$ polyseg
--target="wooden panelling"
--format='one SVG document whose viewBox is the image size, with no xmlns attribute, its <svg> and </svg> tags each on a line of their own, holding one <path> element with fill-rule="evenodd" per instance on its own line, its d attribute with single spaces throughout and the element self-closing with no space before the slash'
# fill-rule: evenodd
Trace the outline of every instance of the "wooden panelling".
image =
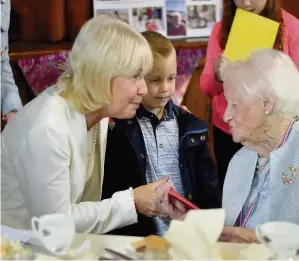
<svg viewBox="0 0 299 261">
<path fill-rule="evenodd" d="M 73 42 L 61 42 L 52 44 L 50 43 L 44 43 L 38 42 L 34 43 L 18 42 L 11 42 L 9 47 L 10 47 L 9 55 L 11 60 L 16 60 L 27 59 L 37 57 L 44 55 L 49 55 L 61 51 L 66 50 L 70 50 Z M 172 40 L 173 45 L 177 49 L 206 49 L 208 38 L 195 38 L 193 39 L 180 39 Z"/>
<path fill-rule="evenodd" d="M 284 9 L 288 12 L 295 16 L 299 19 L 299 0 L 281 0 L 281 4 Z M 299 28 L 296 29 L 299 30 Z"/>
<path fill-rule="evenodd" d="M 193 71 L 191 79 L 187 89 L 187 91 L 184 97 L 183 104 L 195 115 L 206 122 L 208 126 L 209 132 L 209 148 L 211 153 L 214 159 L 213 140 L 213 132 L 211 102 L 211 97 L 205 95 L 201 92 L 200 87 L 200 76 L 203 70 L 204 64 L 204 59 L 202 59 L 198 68 Z"/>
<path fill-rule="evenodd" d="M 18 60 L 27 59 L 38 57 L 40 56 L 53 54 L 61 51 L 68 50 L 71 48 L 72 44 L 71 42 L 62 42 L 54 44 L 40 43 L 36 43 L 16 42 L 11 42 L 9 47 L 10 49 L 9 50 L 10 60 L 14 61 Z"/>
</svg>

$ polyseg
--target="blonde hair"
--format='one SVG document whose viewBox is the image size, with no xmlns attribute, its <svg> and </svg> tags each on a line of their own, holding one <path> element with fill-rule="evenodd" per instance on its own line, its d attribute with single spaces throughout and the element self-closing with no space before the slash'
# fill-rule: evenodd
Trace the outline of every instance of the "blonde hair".
<svg viewBox="0 0 299 261">
<path fill-rule="evenodd" d="M 151 70 L 153 61 L 152 53 L 147 42 L 141 34 L 136 31 L 129 25 L 123 21 L 111 18 L 97 16 L 86 22 L 81 29 L 74 43 L 67 62 L 67 69 L 58 80 L 58 88 L 63 86 L 63 95 L 66 99 L 70 100 L 77 110 L 84 114 L 94 111 L 109 103 L 111 99 L 110 83 L 113 78 L 120 76 L 131 78 L 139 74 L 145 75 Z"/>
<path fill-rule="evenodd" d="M 275 105 L 274 112 L 283 117 L 293 117 L 299 114 L 299 72 L 295 64 L 289 56 L 280 51 L 271 49 L 265 49 L 254 52 L 246 61 L 240 61 L 227 65 L 223 71 L 224 89 L 228 86 L 232 84 L 243 100 L 247 98 L 263 102 L 267 98 L 273 98 Z"/>
<path fill-rule="evenodd" d="M 159 57 L 159 58 L 163 57 L 164 58 L 168 58 L 171 53 L 175 50 L 170 40 L 161 34 L 157 32 L 153 31 L 144 31 L 146 32 L 142 32 L 142 34 L 149 44 L 150 47 L 154 57 Z"/>
</svg>

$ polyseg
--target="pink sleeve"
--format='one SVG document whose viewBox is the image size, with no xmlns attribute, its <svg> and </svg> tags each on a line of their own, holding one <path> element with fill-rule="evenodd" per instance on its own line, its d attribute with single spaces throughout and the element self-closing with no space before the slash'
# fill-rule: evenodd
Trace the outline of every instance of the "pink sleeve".
<svg viewBox="0 0 299 261">
<path fill-rule="evenodd" d="M 285 28 L 285 34 L 283 38 L 283 44 L 285 52 L 289 55 L 294 62 L 298 69 L 299 71 L 299 29 L 298 31 L 299 25 L 299 20 L 295 17 L 289 13 L 282 9 L 282 15 L 284 20 Z"/>
<path fill-rule="evenodd" d="M 297 24 L 296 27 L 293 28 L 291 32 L 292 32 L 290 41 L 289 46 L 289 56 L 291 57 L 298 69 L 299 71 L 299 29 L 299 20 L 297 20 Z"/>
<path fill-rule="evenodd" d="M 223 92 L 223 88 L 222 84 L 217 82 L 214 75 L 214 63 L 215 61 L 222 53 L 223 52 L 219 45 L 218 38 L 220 31 L 221 26 L 221 22 L 218 22 L 214 27 L 212 31 L 211 35 L 209 39 L 208 44 L 206 56 L 204 69 L 202 75 L 201 73 L 200 81 L 200 85 L 201 91 L 205 94 L 210 96 L 214 96 L 219 94 Z"/>
</svg>

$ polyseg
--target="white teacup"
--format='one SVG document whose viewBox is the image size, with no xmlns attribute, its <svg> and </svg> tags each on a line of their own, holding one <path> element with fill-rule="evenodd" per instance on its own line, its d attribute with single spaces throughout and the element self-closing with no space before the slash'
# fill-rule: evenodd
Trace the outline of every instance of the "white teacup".
<svg viewBox="0 0 299 261">
<path fill-rule="evenodd" d="M 39 217 L 33 217 L 31 221 L 32 229 L 36 238 L 40 241 L 46 250 L 53 254 L 58 255 L 64 255 L 69 248 L 74 238 L 75 234 L 75 225 L 72 216 L 64 214 L 58 213 L 46 215 Z"/>
<path fill-rule="evenodd" d="M 287 222 L 279 221 L 274 221 L 272 222 L 266 223 L 262 225 L 257 226 L 256 231 L 257 239 L 266 246 L 273 251 L 277 255 L 276 258 L 279 259 L 287 259 L 296 255 L 296 252 L 299 248 L 299 226 L 295 224 Z"/>
</svg>

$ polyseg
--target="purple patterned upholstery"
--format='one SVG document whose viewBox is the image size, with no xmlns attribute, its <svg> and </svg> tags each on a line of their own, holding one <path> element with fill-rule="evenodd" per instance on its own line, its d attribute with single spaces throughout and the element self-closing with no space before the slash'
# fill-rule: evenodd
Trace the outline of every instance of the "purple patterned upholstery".
<svg viewBox="0 0 299 261">
<path fill-rule="evenodd" d="M 41 56 L 37 58 L 33 58 L 24 60 L 19 60 L 18 63 L 27 82 L 30 87 L 35 95 L 38 95 L 50 86 L 55 84 L 59 76 L 61 75 L 62 71 L 58 65 L 64 63 L 68 57 L 69 51 L 64 51 L 51 55 Z"/>
<path fill-rule="evenodd" d="M 21 70 L 24 75 L 27 82 L 30 87 L 35 95 L 39 95 L 43 91 L 50 86 L 55 84 L 58 78 L 62 72 L 62 69 L 57 65 L 64 63 L 68 57 L 69 51 L 64 51 L 51 55 L 41 56 L 41 57 L 24 60 L 19 60 L 18 64 Z M 178 74 L 176 82 L 176 92 L 173 97 L 175 104 L 180 104 L 186 91 L 188 85 L 193 71 L 197 66 L 200 59 L 204 54 L 204 50 L 192 49 L 177 49 L 178 69 Z"/>
<path fill-rule="evenodd" d="M 205 50 L 199 49 L 178 49 L 177 52 L 177 62 L 178 66 L 177 71 L 178 73 L 176 81 L 176 91 L 173 96 L 173 100 L 175 104 L 180 105 L 186 92 L 188 86 L 191 79 L 192 73 L 194 69 L 198 66 L 201 59 L 205 54 Z"/>
</svg>

